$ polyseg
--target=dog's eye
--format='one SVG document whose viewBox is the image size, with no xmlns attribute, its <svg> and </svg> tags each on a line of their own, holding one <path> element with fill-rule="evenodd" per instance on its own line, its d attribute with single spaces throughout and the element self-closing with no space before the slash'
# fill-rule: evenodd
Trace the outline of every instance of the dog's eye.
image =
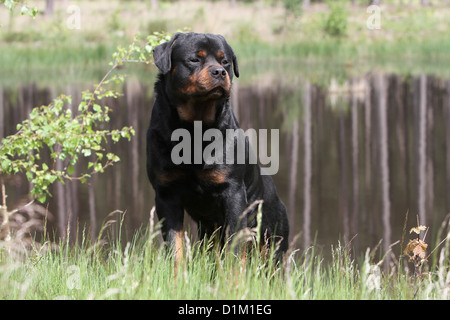
<svg viewBox="0 0 450 320">
<path fill-rule="evenodd" d="M 200 59 L 198 58 L 190 58 L 189 61 L 193 63 L 199 63 L 200 61 Z"/>
<path fill-rule="evenodd" d="M 224 59 L 223 61 L 222 59 L 222 64 L 224 65 L 228 65 L 228 61 Z"/>
</svg>

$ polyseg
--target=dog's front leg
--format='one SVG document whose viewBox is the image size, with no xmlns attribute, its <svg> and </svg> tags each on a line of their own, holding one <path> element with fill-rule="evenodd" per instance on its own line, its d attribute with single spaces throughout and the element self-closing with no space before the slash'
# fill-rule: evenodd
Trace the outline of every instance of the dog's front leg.
<svg viewBox="0 0 450 320">
<path fill-rule="evenodd" d="M 245 188 L 243 187 L 233 187 L 229 188 L 227 198 L 225 202 L 225 220 L 226 240 L 230 246 L 234 246 L 235 254 L 238 254 L 240 250 L 239 247 L 240 247 L 239 243 L 241 239 L 235 239 L 236 235 L 238 235 L 240 231 L 247 227 L 247 221 L 246 217 L 242 216 L 243 213 L 247 207 L 247 200 Z"/>
<path fill-rule="evenodd" d="M 177 266 L 181 263 L 183 256 L 183 225 L 184 211 L 181 199 L 181 197 L 176 194 L 167 191 L 163 189 L 157 191 L 156 194 L 155 204 L 158 217 L 161 222 L 162 219 L 162 232 L 164 241 L 167 243 L 170 251 L 174 256 L 175 260 L 175 277 L 177 273 Z"/>
</svg>

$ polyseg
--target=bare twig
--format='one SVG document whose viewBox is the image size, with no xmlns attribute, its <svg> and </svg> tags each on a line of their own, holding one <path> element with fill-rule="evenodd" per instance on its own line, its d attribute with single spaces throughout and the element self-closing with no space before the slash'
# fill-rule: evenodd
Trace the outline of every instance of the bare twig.
<svg viewBox="0 0 450 320">
<path fill-rule="evenodd" d="M 20 211 L 26 208 L 31 205 L 35 202 L 35 199 L 31 200 L 31 201 L 20 208 L 15 209 L 12 211 L 7 214 L 10 215 L 11 215 Z"/>
<path fill-rule="evenodd" d="M 2 198 L 2 207 L 5 207 L 6 209 L 6 199 L 7 195 L 6 197 L 5 185 L 1 176 L 0 177 L 1 190 Z"/>
<path fill-rule="evenodd" d="M 0 177 L 1 190 L 2 196 L 2 204 L 0 207 L 0 214 L 2 218 L 2 221 L 0 225 L 0 240 L 2 240 L 9 241 L 11 237 L 10 232 L 10 226 L 6 203 L 6 197 L 5 185 L 2 178 Z"/>
</svg>

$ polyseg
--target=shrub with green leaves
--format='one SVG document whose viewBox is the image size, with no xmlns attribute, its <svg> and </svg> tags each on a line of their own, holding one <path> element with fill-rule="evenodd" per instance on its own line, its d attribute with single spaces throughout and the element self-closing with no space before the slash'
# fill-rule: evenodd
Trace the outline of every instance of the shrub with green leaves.
<svg viewBox="0 0 450 320">
<path fill-rule="evenodd" d="M 125 80 L 123 75 L 112 75 L 113 71 L 125 63 L 135 62 L 142 63 L 150 63 L 150 54 L 155 46 L 170 39 L 171 35 L 159 33 L 155 33 L 144 39 L 135 36 L 134 42 L 127 48 L 119 47 L 113 55 L 114 60 L 110 64 L 111 68 L 93 91 L 87 90 L 82 92 L 82 98 L 76 112 L 72 112 L 72 96 L 61 95 L 48 105 L 34 108 L 27 119 L 17 125 L 17 132 L 3 139 L 0 144 L 0 175 L 12 175 L 20 173 L 24 173 L 32 185 L 31 195 L 43 203 L 50 194 L 49 186 L 57 180 L 63 182 L 77 180 L 84 182 L 94 174 L 103 172 L 105 168 L 112 165 L 120 160 L 118 156 L 106 150 L 106 145 L 111 141 L 115 143 L 124 138 L 130 140 L 135 133 L 133 127 L 126 127 L 119 129 L 102 129 L 109 120 L 110 108 L 99 103 L 105 97 L 118 97 L 120 93 L 112 89 L 104 88 L 109 84 L 120 84 Z M 90 159 L 86 167 L 82 169 L 78 175 L 74 176 L 74 166 L 83 157 Z M 50 160 L 44 161 L 40 156 L 44 150 L 49 150 Z"/>
<path fill-rule="evenodd" d="M 286 16 L 291 16 L 295 18 L 297 18 L 302 15 L 303 10 L 303 6 L 302 8 L 303 3 L 302 1 L 296 0 L 281 0 L 282 5 L 285 10 Z"/>
<path fill-rule="evenodd" d="M 347 31 L 347 26 L 348 14 L 345 2 L 337 0 L 333 1 L 329 1 L 328 4 L 331 10 L 325 22 L 324 31 L 329 35 L 335 37 L 342 37 L 346 35 Z"/>
<path fill-rule="evenodd" d="M 26 1 L 6 0 L 0 0 L 0 4 L 4 4 L 10 11 L 12 11 L 17 8 L 20 8 L 20 11 L 22 15 L 27 15 L 33 18 L 35 18 L 38 12 L 38 10 L 36 7 L 32 7 L 28 5 Z"/>
</svg>

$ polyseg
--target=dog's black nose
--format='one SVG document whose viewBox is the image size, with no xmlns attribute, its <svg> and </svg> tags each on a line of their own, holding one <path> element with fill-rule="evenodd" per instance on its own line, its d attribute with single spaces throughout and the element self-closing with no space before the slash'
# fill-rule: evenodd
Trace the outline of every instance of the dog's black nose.
<svg viewBox="0 0 450 320">
<path fill-rule="evenodd" d="M 219 79 L 223 79 L 227 76 L 225 75 L 227 74 L 225 69 L 221 67 L 214 67 L 210 69 L 210 72 L 213 77 Z"/>
</svg>

